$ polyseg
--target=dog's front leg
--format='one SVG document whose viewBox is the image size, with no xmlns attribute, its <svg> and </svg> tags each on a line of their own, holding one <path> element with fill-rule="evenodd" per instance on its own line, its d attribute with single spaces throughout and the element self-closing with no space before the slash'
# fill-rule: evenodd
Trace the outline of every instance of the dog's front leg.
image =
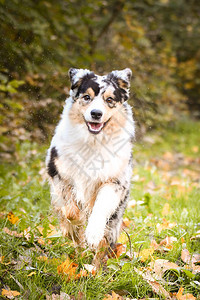
<svg viewBox="0 0 200 300">
<path fill-rule="evenodd" d="M 86 239 L 89 246 L 96 249 L 99 245 L 104 236 L 106 226 L 107 222 L 112 214 L 115 212 L 120 202 L 120 196 L 121 194 L 119 190 L 117 189 L 115 184 L 105 184 L 100 190 L 98 194 L 91 214 L 89 218 L 88 223 L 86 230 Z"/>
</svg>

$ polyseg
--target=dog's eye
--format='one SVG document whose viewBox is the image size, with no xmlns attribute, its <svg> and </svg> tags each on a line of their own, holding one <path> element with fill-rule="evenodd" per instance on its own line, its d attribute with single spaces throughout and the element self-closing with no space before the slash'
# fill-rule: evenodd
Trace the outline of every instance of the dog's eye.
<svg viewBox="0 0 200 300">
<path fill-rule="evenodd" d="M 84 95 L 83 98 L 85 101 L 89 101 L 90 100 L 90 96 L 88 95 Z"/>
<path fill-rule="evenodd" d="M 114 99 L 112 97 L 108 97 L 106 100 L 107 103 L 112 103 Z"/>
</svg>

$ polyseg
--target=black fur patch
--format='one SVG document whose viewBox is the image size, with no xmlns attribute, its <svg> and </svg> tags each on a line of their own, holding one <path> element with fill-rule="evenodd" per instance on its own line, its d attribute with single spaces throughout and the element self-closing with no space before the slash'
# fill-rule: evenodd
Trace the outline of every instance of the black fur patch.
<svg viewBox="0 0 200 300">
<path fill-rule="evenodd" d="M 107 223 L 108 224 L 112 221 L 118 218 L 118 214 L 121 213 L 123 216 L 124 211 L 126 207 L 126 203 L 129 195 L 129 190 L 127 190 L 125 195 L 123 199 L 123 201 L 122 199 L 118 207 L 114 213 L 112 214 Z"/>
<path fill-rule="evenodd" d="M 95 81 L 96 77 L 94 73 L 92 72 L 90 73 L 85 75 L 81 80 L 81 82 L 79 86 L 78 87 L 77 93 L 76 96 L 77 97 L 81 94 L 85 93 L 88 88 L 92 88 L 95 94 L 96 97 L 99 94 L 100 88 L 98 83 L 96 82 Z M 72 89 L 74 88 L 72 85 Z"/>
<path fill-rule="evenodd" d="M 51 149 L 50 160 L 48 164 L 47 171 L 50 177 L 51 175 L 52 179 L 54 176 L 59 175 L 58 172 L 58 171 L 55 164 L 55 160 L 58 156 L 58 155 L 57 151 L 55 147 L 54 147 Z"/>
<path fill-rule="evenodd" d="M 113 93 L 114 93 L 115 97 L 115 101 L 123 103 L 121 102 L 128 100 L 128 98 L 126 90 L 122 88 L 119 85 L 119 81 L 118 83 L 119 78 L 118 78 L 111 73 L 109 74 L 108 75 L 106 80 L 105 78 L 105 82 L 109 84 L 111 83 L 114 87 L 115 89 Z"/>
</svg>

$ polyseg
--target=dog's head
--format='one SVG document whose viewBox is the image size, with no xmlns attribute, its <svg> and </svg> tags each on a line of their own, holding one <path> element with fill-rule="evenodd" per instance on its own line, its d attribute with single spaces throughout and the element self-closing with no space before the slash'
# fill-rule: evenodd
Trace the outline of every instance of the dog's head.
<svg viewBox="0 0 200 300">
<path fill-rule="evenodd" d="M 69 116 L 74 123 L 80 124 L 85 123 L 90 133 L 95 134 L 99 134 L 114 117 L 117 113 L 124 102 L 128 100 L 129 94 L 130 81 L 132 73 L 130 69 L 128 68 L 119 71 L 117 70 L 113 71 L 107 75 L 99 76 L 90 71 L 86 69 L 79 69 L 71 68 L 69 71 L 69 75 L 71 82 L 71 89 L 70 94 L 72 98 L 73 102 L 72 107 L 70 111 Z"/>
</svg>

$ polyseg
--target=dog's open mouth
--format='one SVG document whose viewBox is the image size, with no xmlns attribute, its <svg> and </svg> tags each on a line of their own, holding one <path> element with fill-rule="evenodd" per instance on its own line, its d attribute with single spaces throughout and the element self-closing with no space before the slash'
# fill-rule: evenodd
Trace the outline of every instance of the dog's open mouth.
<svg viewBox="0 0 200 300">
<path fill-rule="evenodd" d="M 92 122 L 88 122 L 86 123 L 90 132 L 94 134 L 98 134 L 103 128 L 105 124 L 106 123 L 98 123 Z"/>
</svg>

